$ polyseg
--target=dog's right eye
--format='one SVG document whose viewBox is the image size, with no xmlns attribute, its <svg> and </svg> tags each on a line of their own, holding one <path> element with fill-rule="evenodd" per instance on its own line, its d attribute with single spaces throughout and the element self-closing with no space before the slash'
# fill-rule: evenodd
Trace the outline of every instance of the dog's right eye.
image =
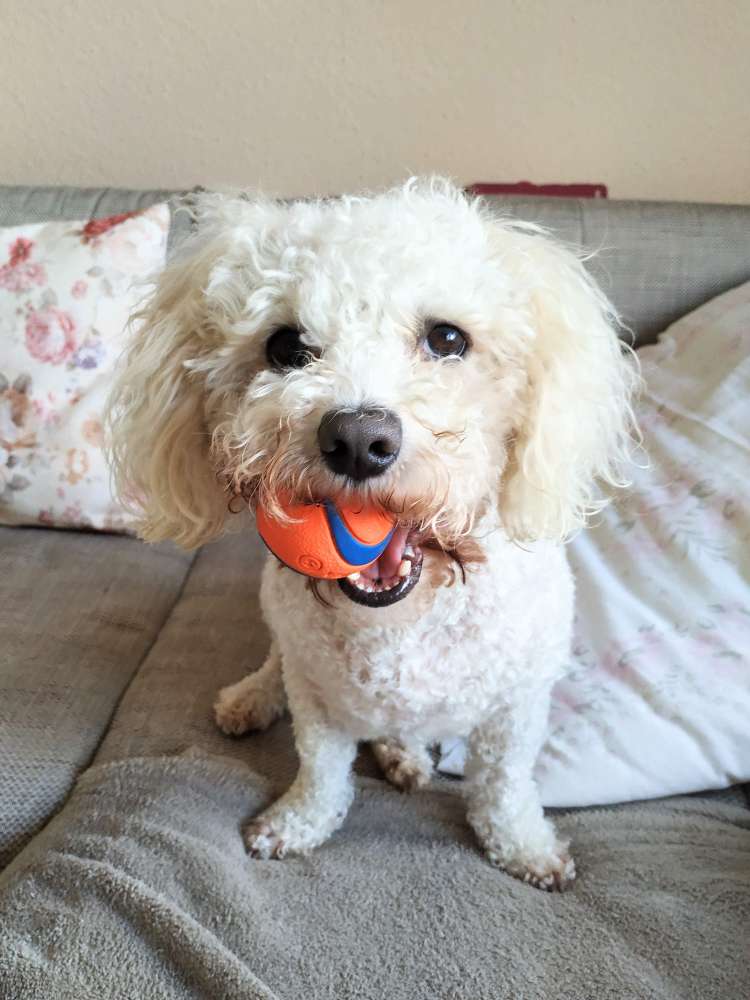
<svg viewBox="0 0 750 1000">
<path fill-rule="evenodd" d="M 300 331 L 296 327 L 284 326 L 277 329 L 268 339 L 266 343 L 266 355 L 271 366 L 279 370 L 303 367 L 317 356 L 315 350 L 302 342 Z"/>
</svg>

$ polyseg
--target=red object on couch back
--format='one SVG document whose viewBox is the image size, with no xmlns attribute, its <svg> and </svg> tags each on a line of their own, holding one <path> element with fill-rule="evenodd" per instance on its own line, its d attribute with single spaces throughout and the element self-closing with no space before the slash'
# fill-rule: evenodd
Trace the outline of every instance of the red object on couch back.
<svg viewBox="0 0 750 1000">
<path fill-rule="evenodd" d="M 470 193 L 478 195 L 513 195 L 559 197 L 584 198 L 608 198 L 607 186 L 601 183 L 585 184 L 536 184 L 526 181 L 513 183 L 500 183 L 478 182 L 470 185 L 466 188 Z"/>
</svg>

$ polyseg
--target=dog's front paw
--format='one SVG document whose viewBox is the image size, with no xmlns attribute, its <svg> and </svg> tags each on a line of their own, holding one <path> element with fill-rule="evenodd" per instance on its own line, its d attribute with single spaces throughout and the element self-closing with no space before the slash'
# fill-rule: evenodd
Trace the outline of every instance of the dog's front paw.
<svg viewBox="0 0 750 1000">
<path fill-rule="evenodd" d="M 528 807 L 525 811 L 506 807 L 501 809 L 494 805 L 495 800 L 490 798 L 489 803 L 469 811 L 469 819 L 487 858 L 491 864 L 534 887 L 550 892 L 561 891 L 572 885 L 576 875 L 575 865 L 570 855 L 568 842 L 559 839 L 553 824 L 542 813 L 541 806 L 537 806 L 531 798 L 527 800 Z"/>
<path fill-rule="evenodd" d="M 289 848 L 281 830 L 276 829 L 272 821 L 266 820 L 261 816 L 247 824 L 243 831 L 243 840 L 248 853 L 251 857 L 263 860 L 276 859 L 283 859 L 286 855 Z"/>
<path fill-rule="evenodd" d="M 313 811 L 298 808 L 292 805 L 281 805 L 277 803 L 269 809 L 252 820 L 243 829 L 243 839 L 250 857 L 262 859 L 280 859 L 290 854 L 305 854 L 322 844 L 343 821 L 346 808 L 336 813 L 317 809 Z"/>
<path fill-rule="evenodd" d="M 552 850 L 534 854 L 510 853 L 500 848 L 495 849 L 490 845 L 485 848 L 485 854 L 490 863 L 531 886 L 550 892 L 563 891 L 571 886 L 576 876 L 575 864 L 567 849 L 567 843 L 558 843 Z"/>
<path fill-rule="evenodd" d="M 214 707 L 214 714 L 217 725 L 226 735 L 241 735 L 252 730 L 262 730 L 268 728 L 274 720 L 282 714 L 285 706 L 282 698 L 277 690 L 263 687 L 256 683 L 254 676 L 250 675 L 236 684 L 224 688 L 219 691 Z"/>
</svg>

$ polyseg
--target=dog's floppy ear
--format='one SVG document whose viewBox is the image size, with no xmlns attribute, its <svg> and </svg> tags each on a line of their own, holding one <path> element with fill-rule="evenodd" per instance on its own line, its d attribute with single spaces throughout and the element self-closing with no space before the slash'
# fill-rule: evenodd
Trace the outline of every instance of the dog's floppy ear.
<svg viewBox="0 0 750 1000">
<path fill-rule="evenodd" d="M 587 516 L 605 505 L 596 485 L 622 486 L 634 422 L 629 400 L 638 378 L 635 358 L 618 338 L 615 312 L 575 254 L 538 232 L 514 232 L 514 250 L 502 257 L 510 263 L 520 287 L 528 290 L 527 305 L 531 340 L 527 361 L 527 382 L 522 413 L 510 446 L 509 462 L 501 486 L 500 510 L 508 535 L 519 540 L 541 538 L 565 539 L 586 522 Z"/>
<path fill-rule="evenodd" d="M 107 416 L 109 455 L 117 493 L 125 505 L 139 516 L 138 533 L 148 541 L 172 540 L 190 549 L 219 535 L 227 515 L 227 498 L 212 469 L 209 453 L 211 443 L 204 417 L 204 390 L 200 380 L 187 365 L 204 351 L 207 335 L 204 312 L 204 291 L 219 250 L 213 240 L 193 241 L 157 277 L 153 294 L 133 320 L 134 338 L 122 359 L 110 399 Z"/>
</svg>

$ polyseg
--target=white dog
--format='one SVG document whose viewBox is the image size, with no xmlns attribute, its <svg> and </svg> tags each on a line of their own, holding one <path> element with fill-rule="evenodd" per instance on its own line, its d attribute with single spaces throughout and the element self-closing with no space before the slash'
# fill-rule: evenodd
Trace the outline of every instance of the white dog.
<svg viewBox="0 0 750 1000">
<path fill-rule="evenodd" d="M 421 786 L 431 774 L 430 744 L 460 734 L 469 736 L 468 817 L 489 859 L 509 873 L 544 889 L 561 888 L 575 876 L 574 863 L 540 805 L 532 771 L 545 734 L 551 688 L 569 660 L 574 586 L 561 543 L 602 505 L 594 481 L 620 486 L 620 467 L 628 459 L 634 367 L 615 334 L 612 310 L 577 258 L 534 226 L 495 218 L 447 181 L 414 181 L 381 195 L 289 204 L 217 195 L 204 195 L 197 206 L 197 231 L 160 275 L 115 390 L 111 414 L 112 456 L 120 491 L 140 504 L 142 537 L 195 547 L 223 533 L 232 505 L 261 502 L 274 511 L 280 495 L 303 501 L 354 497 L 378 503 L 398 517 L 399 527 L 379 562 L 356 578 L 314 584 L 269 556 L 262 582 L 261 602 L 273 639 L 264 667 L 218 694 L 217 723 L 228 734 L 266 727 L 290 706 L 301 768 L 291 788 L 244 830 L 249 853 L 264 859 L 315 848 L 342 824 L 352 799 L 350 771 L 358 741 L 370 740 L 389 780 L 402 787 Z"/>
</svg>

